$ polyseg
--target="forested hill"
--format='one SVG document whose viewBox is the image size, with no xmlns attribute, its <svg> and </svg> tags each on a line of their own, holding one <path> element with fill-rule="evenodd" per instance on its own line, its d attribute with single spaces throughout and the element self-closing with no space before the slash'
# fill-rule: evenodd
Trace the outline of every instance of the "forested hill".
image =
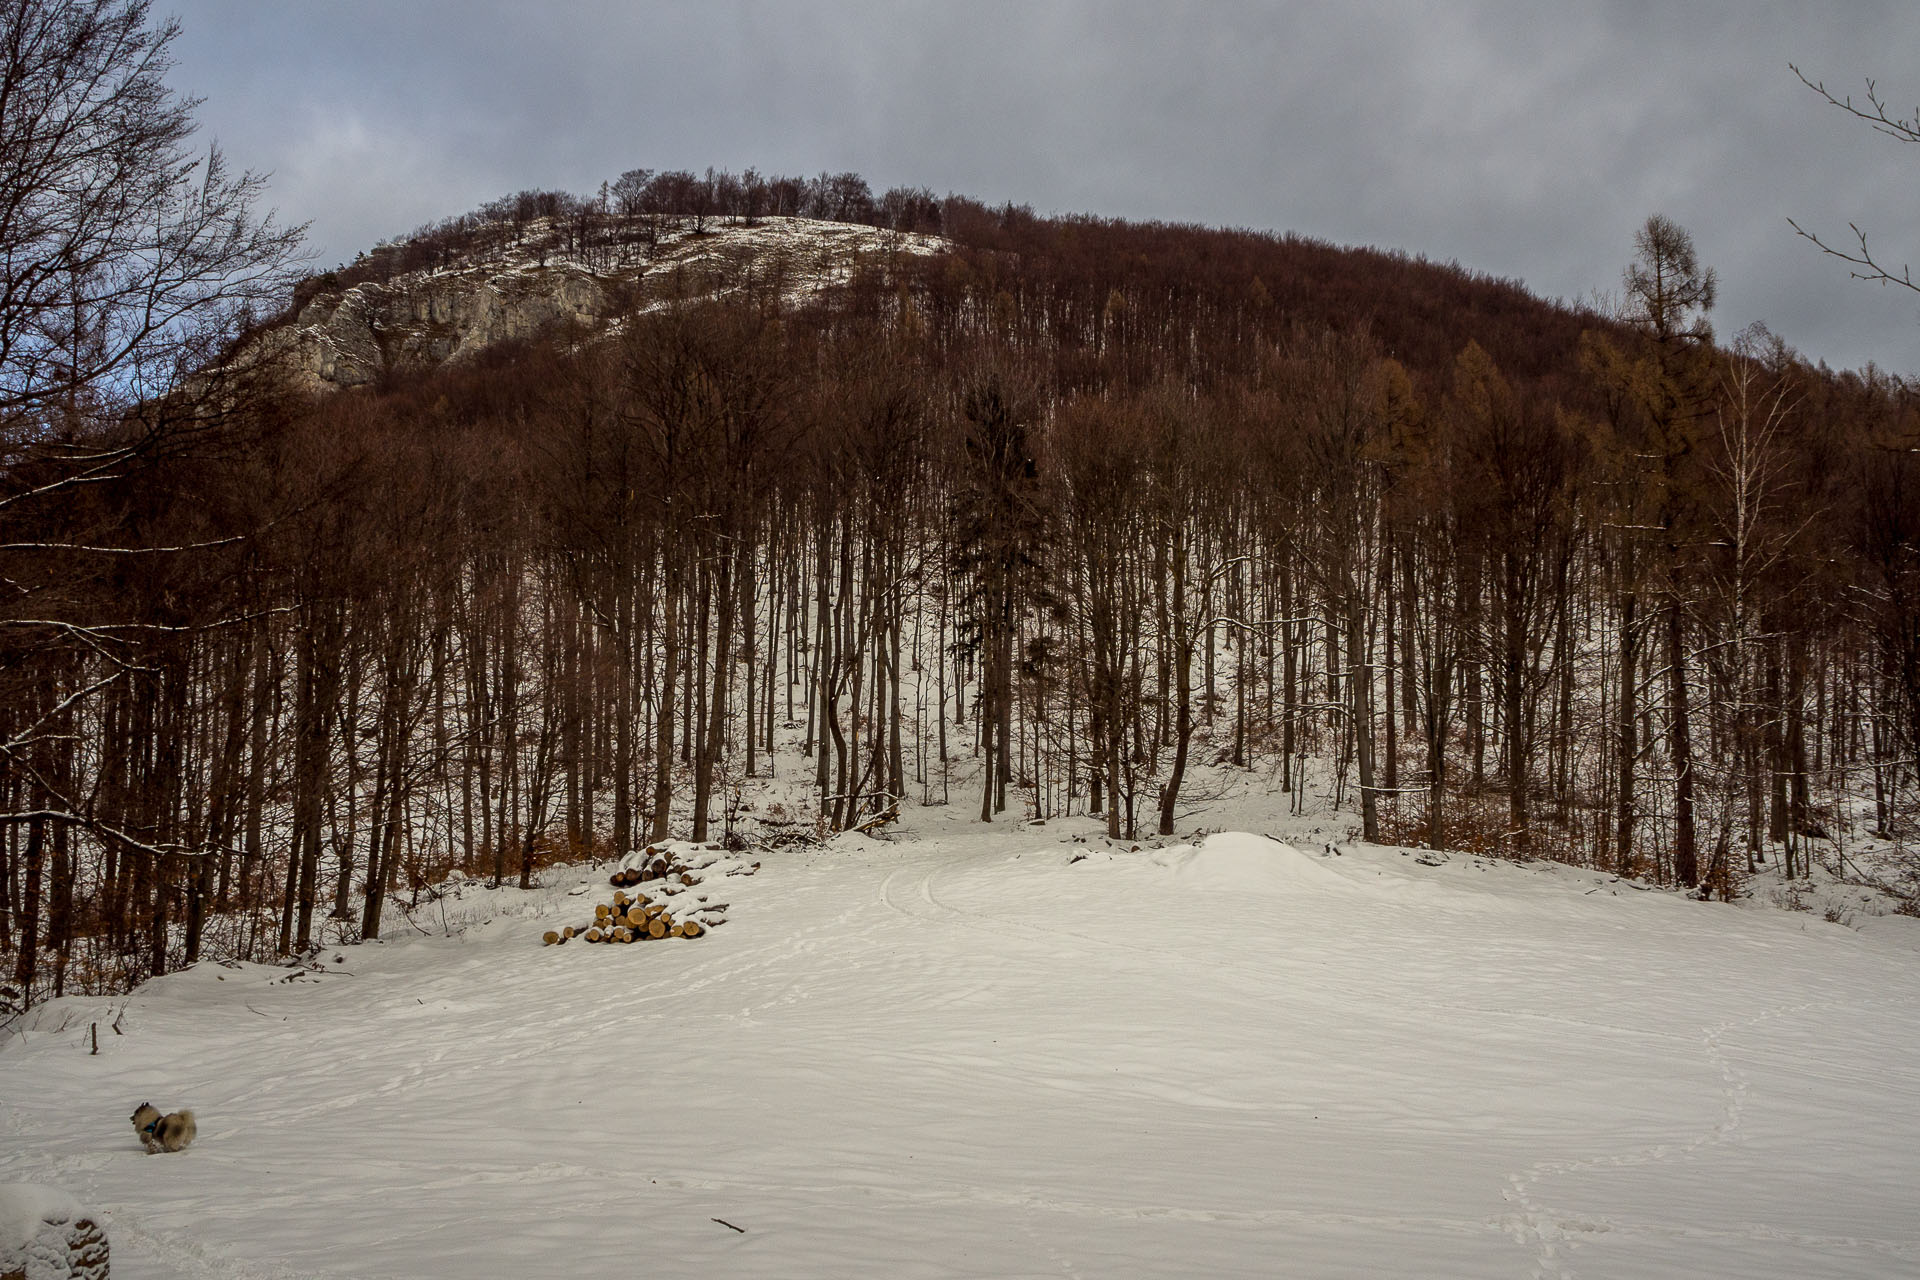
<svg viewBox="0 0 1920 1280">
<path fill-rule="evenodd" d="M 940 252 L 944 260 L 920 286 L 940 292 L 977 290 L 984 281 L 1017 295 L 1027 322 L 1051 327 L 1067 367 L 1107 340 L 1152 345 L 1132 361 L 1149 373 L 1180 359 L 1160 328 L 1186 324 L 1190 308 L 1211 315 L 1222 329 L 1195 336 L 1230 361 L 1244 356 L 1247 337 L 1283 335 L 1292 326 L 1370 333 L 1386 354 L 1424 375 L 1444 377 L 1468 340 L 1486 349 L 1512 378 L 1563 383 L 1576 368 L 1579 334 L 1616 327 L 1611 317 L 1532 296 L 1521 284 L 1395 252 L 1337 246 L 1300 236 L 1077 216 L 1048 219 L 1014 204 L 993 208 L 963 197 L 896 189 L 875 200 L 856 174 L 773 180 L 758 199 L 732 174 L 699 180 L 670 171 L 592 201 L 551 191 L 528 191 L 419 229 L 300 284 L 293 305 L 268 326 L 310 337 L 294 354 L 322 386 L 362 385 L 396 369 L 415 369 L 562 321 L 603 321 L 648 292 L 719 292 L 738 274 L 777 271 L 800 293 L 847 282 L 853 266 Z"/>
<path fill-rule="evenodd" d="M 887 827 L 926 804 L 968 805 L 983 822 L 1097 814 L 1115 838 L 1173 831 L 1205 810 L 1209 774 L 1248 769 L 1291 798 L 1314 778 L 1365 838 L 1561 860 L 1727 897 L 1761 866 L 1795 876 L 1871 837 L 1895 848 L 1888 888 L 1914 897 L 1915 748 L 1920 745 L 1920 478 L 1911 392 L 1899 381 L 1812 368 L 1767 333 L 1712 340 L 1713 279 L 1684 229 L 1655 216 L 1624 246 L 1620 311 L 1608 318 L 1536 300 L 1517 285 L 1400 255 L 1241 231 L 1057 217 L 861 183 L 633 171 L 590 199 L 531 191 L 434 226 L 297 286 L 293 307 L 162 396 L 92 402 L 48 391 L 11 452 L 0 508 L 0 765 L 13 818 L 0 841 L 7 941 L 28 998 L 71 982 L 109 989 L 207 954 L 261 958 L 383 930 L 385 908 L 461 869 L 526 880 L 542 858 L 618 854 L 667 836 L 773 841 Z"/>
<path fill-rule="evenodd" d="M 1191 303 L 1232 319 L 1231 344 L 1257 333 L 1274 338 L 1291 326 L 1370 333 L 1385 354 L 1424 374 L 1444 376 L 1469 340 L 1486 349 L 1511 376 L 1529 380 L 1566 378 L 1575 368 L 1580 333 L 1614 326 L 1597 313 L 1539 299 L 1518 283 L 1400 253 L 1341 246 L 1294 235 L 1081 217 L 1042 219 L 1023 209 L 969 210 L 951 220 L 955 250 L 977 262 L 998 254 L 1015 255 L 1030 286 L 1060 299 L 1095 299 L 1101 307 L 1113 296 L 1159 299 L 1173 309 Z"/>
</svg>

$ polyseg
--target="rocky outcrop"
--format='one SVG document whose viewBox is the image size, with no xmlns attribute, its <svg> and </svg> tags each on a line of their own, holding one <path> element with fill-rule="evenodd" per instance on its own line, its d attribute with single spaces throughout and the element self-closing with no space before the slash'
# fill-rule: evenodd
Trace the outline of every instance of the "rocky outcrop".
<svg viewBox="0 0 1920 1280">
<path fill-rule="evenodd" d="M 499 342 L 528 337 L 561 322 L 595 327 L 627 307 L 661 297 L 719 293 L 747 278 L 774 282 L 792 298 L 845 281 L 859 263 L 895 255 L 937 253 L 945 243 L 933 237 L 892 232 L 859 225 L 792 219 L 772 219 L 702 231 L 671 230 L 640 250 L 626 245 L 617 254 L 599 253 L 592 265 L 541 249 L 537 235 L 441 269 L 400 274 L 318 293 L 288 322 L 263 334 L 252 354 L 282 365 L 298 389 L 313 393 L 368 385 L 391 373 L 423 369 L 466 358 Z"/>
<path fill-rule="evenodd" d="M 268 337 L 272 354 L 285 360 L 304 389 L 316 391 L 366 385 L 387 373 L 427 367 L 468 356 L 492 344 L 528 336 L 564 320 L 593 325 L 607 316 L 615 290 L 612 283 L 571 264 L 501 271 L 477 268 L 401 276 L 387 283 L 367 282 L 312 300 L 289 326 Z"/>
</svg>

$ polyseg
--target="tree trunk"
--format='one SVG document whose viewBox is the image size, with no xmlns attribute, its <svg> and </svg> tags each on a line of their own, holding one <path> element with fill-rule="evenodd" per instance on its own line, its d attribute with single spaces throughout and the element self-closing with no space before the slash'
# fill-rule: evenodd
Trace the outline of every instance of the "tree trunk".
<svg viewBox="0 0 1920 1280">
<path fill-rule="evenodd" d="M 1688 687 L 1683 622 L 1679 600 L 1668 601 L 1666 612 L 1672 748 L 1675 773 L 1675 873 L 1681 884 L 1692 889 L 1700 883 L 1696 841 L 1693 756 L 1691 740 L 1690 695 Z"/>
<path fill-rule="evenodd" d="M 1510 555 L 1506 567 L 1503 597 L 1503 639 L 1501 663 L 1503 717 L 1505 724 L 1505 766 L 1509 789 L 1509 818 L 1516 849 L 1524 855 L 1530 847 L 1529 744 L 1525 725 L 1524 684 L 1526 665 L 1525 602 L 1518 571 Z"/>
<path fill-rule="evenodd" d="M 664 550 L 661 638 L 663 670 L 660 678 L 656 712 L 654 763 L 655 773 L 653 803 L 649 839 L 654 842 L 668 839 L 671 813 L 674 736 L 674 694 L 681 648 L 678 622 L 679 572 L 673 547 L 669 544 Z"/>
<path fill-rule="evenodd" d="M 1356 583 L 1350 576 L 1346 586 L 1347 663 L 1350 691 L 1350 711 L 1358 764 L 1363 836 L 1368 843 L 1377 843 L 1380 838 L 1375 771 L 1373 712 L 1373 668 L 1367 653 L 1367 608 Z"/>
<path fill-rule="evenodd" d="M 1638 639 L 1637 600 L 1631 591 L 1623 591 L 1619 601 L 1620 627 L 1616 773 L 1617 779 L 1615 856 L 1618 875 L 1631 875 L 1633 867 L 1636 790 L 1638 701 L 1636 684 L 1638 668 Z"/>
<path fill-rule="evenodd" d="M 720 754 L 725 727 L 730 659 L 736 600 L 733 588 L 732 564 L 733 552 L 728 550 L 717 556 L 717 579 L 712 588 L 717 607 L 717 637 L 713 649 L 712 689 L 708 709 L 709 721 L 696 768 L 693 840 L 701 843 L 708 839 L 710 802 L 717 759 Z"/>
</svg>

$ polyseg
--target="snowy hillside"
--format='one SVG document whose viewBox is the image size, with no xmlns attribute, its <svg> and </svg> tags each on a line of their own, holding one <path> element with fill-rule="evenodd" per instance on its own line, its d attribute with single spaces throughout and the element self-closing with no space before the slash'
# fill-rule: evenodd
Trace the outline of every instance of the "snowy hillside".
<svg viewBox="0 0 1920 1280">
<path fill-rule="evenodd" d="M 917 829 L 890 843 L 856 835 L 764 854 L 759 874 L 728 880 L 729 921 L 704 939 L 636 947 L 539 946 L 539 936 L 607 895 L 606 868 L 559 868 L 532 894 L 467 886 L 391 941 L 324 953 L 319 969 L 199 966 L 152 983 L 127 1001 L 54 1001 L 0 1051 L 0 1179 L 58 1184 L 105 1213 L 119 1277 L 589 1276 L 826 1277 L 1897 1276 L 1920 1270 L 1913 1188 L 1920 1169 L 1920 921 L 1881 917 L 1863 931 L 1767 906 L 1700 904 L 1574 869 L 1329 843 L 1345 824 L 1275 816 L 1254 796 L 1202 816 L 1263 831 L 1158 847 L 1110 846 L 1087 820 L 985 827 L 954 808 L 911 810 Z M 144 1100 L 198 1112 L 199 1140 L 183 1155 L 144 1155 L 124 1117 Z"/>
</svg>

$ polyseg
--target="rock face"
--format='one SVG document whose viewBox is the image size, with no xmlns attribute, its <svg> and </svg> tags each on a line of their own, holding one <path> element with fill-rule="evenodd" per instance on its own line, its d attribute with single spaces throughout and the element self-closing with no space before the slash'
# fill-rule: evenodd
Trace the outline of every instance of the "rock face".
<svg viewBox="0 0 1920 1280">
<path fill-rule="evenodd" d="M 844 281 L 863 263 L 938 252 L 945 244 L 935 237 L 888 231 L 867 226 L 796 219 L 771 219 L 751 224 L 715 225 L 698 233 L 671 227 L 642 247 L 630 243 L 581 258 L 555 253 L 537 225 L 518 238 L 438 269 L 405 273 L 322 292 L 306 303 L 290 323 L 265 333 L 254 354 L 284 365 L 298 388 L 313 394 L 371 384 L 389 373 L 423 369 L 469 357 L 495 343 L 527 337 L 560 323 L 596 327 L 629 307 L 655 305 L 661 298 L 722 292 L 751 277 L 793 300 Z"/>
<path fill-rule="evenodd" d="M 387 283 L 367 282 L 310 301 L 277 344 L 312 390 L 364 386 L 389 371 L 426 367 L 467 356 L 494 343 L 525 337 L 564 320 L 593 324 L 606 317 L 611 291 L 607 283 L 572 263 L 542 268 L 499 271 L 477 268 L 400 276 Z"/>
<path fill-rule="evenodd" d="M 110 1268 L 109 1247 L 105 1231 L 83 1206 L 62 1190 L 22 1183 L 0 1186 L 0 1280 L 108 1280 Z"/>
<path fill-rule="evenodd" d="M 307 390 L 333 390 L 368 384 L 391 370 L 431 367 L 570 319 L 591 324 L 606 317 L 611 293 L 608 283 L 579 267 L 564 265 L 496 272 L 481 268 L 397 276 L 385 284 L 370 281 L 336 294 L 324 294 L 305 305 L 291 327 L 272 336 L 277 355 L 287 356 Z"/>
</svg>

